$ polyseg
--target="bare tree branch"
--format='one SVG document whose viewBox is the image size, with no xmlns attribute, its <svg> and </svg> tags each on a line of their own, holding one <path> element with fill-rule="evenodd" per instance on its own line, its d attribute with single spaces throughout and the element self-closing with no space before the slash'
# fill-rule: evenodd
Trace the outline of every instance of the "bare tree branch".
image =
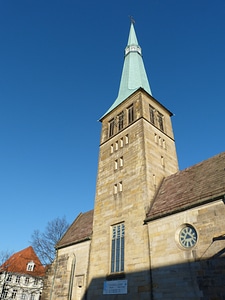
<svg viewBox="0 0 225 300">
<path fill-rule="evenodd" d="M 6 250 L 4 251 L 0 251 L 0 267 L 13 253 L 13 251 Z"/>
<path fill-rule="evenodd" d="M 31 238 L 31 243 L 36 253 L 39 257 L 42 263 L 45 264 L 49 264 L 53 262 L 55 255 L 55 246 L 56 244 L 67 230 L 69 226 L 68 222 L 66 220 L 65 216 L 61 218 L 59 218 L 59 217 L 53 220 L 48 222 L 44 232 L 40 232 L 39 230 L 35 230 L 32 235 Z"/>
</svg>

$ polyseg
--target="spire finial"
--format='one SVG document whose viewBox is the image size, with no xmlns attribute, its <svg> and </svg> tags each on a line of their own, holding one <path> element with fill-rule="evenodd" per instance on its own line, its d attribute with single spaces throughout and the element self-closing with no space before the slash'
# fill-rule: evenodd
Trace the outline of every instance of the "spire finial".
<svg viewBox="0 0 225 300">
<path fill-rule="evenodd" d="M 135 24 L 135 20 L 134 20 L 133 16 L 129 16 L 130 20 L 131 23 L 134 24 Z"/>
</svg>

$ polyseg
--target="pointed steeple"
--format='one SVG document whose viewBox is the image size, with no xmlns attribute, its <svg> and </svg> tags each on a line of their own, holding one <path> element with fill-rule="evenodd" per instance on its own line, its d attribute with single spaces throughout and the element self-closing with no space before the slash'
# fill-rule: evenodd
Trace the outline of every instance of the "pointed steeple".
<svg viewBox="0 0 225 300">
<path fill-rule="evenodd" d="M 113 104 L 105 114 L 107 114 L 121 103 L 133 93 L 141 87 L 142 88 L 151 95 L 152 95 L 150 87 L 142 58 L 142 54 L 141 47 L 139 46 L 135 31 L 133 21 L 131 24 L 128 41 L 127 47 L 125 49 L 125 56 L 122 74 L 120 84 L 118 96 Z"/>
</svg>

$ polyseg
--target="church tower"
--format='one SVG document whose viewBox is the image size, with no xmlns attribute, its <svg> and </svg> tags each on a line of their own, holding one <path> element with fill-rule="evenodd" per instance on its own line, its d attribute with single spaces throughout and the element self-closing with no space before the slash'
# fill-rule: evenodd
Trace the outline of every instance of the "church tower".
<svg viewBox="0 0 225 300">
<path fill-rule="evenodd" d="M 87 291 L 87 299 L 148 299 L 151 293 L 150 262 L 149 246 L 147 228 L 144 224 L 144 220 L 163 178 L 178 171 L 178 164 L 171 120 L 172 113 L 153 97 L 143 62 L 141 48 L 138 43 L 133 23 L 131 23 L 127 47 L 125 49 L 125 56 L 118 97 L 101 119 L 102 127 L 99 156 L 98 171 L 94 212 L 93 234 L 91 245 L 90 260 Z"/>
</svg>

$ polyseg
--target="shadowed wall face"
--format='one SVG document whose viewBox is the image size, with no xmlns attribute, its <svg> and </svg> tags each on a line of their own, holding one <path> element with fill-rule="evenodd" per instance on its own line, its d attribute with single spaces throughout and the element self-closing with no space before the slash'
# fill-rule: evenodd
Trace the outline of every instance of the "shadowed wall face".
<svg viewBox="0 0 225 300">
<path fill-rule="evenodd" d="M 206 300 L 217 299 L 223 299 L 225 292 L 225 251 L 224 224 L 225 206 L 222 200 L 218 200 L 192 209 L 153 221 L 148 223 L 151 254 L 151 266 L 152 282 L 154 299 L 188 299 L 202 299 Z M 196 229 L 197 235 L 197 243 L 192 247 L 183 247 L 179 240 L 179 235 L 184 225 L 192 226 Z M 187 239 L 192 237 L 187 236 Z"/>
</svg>

